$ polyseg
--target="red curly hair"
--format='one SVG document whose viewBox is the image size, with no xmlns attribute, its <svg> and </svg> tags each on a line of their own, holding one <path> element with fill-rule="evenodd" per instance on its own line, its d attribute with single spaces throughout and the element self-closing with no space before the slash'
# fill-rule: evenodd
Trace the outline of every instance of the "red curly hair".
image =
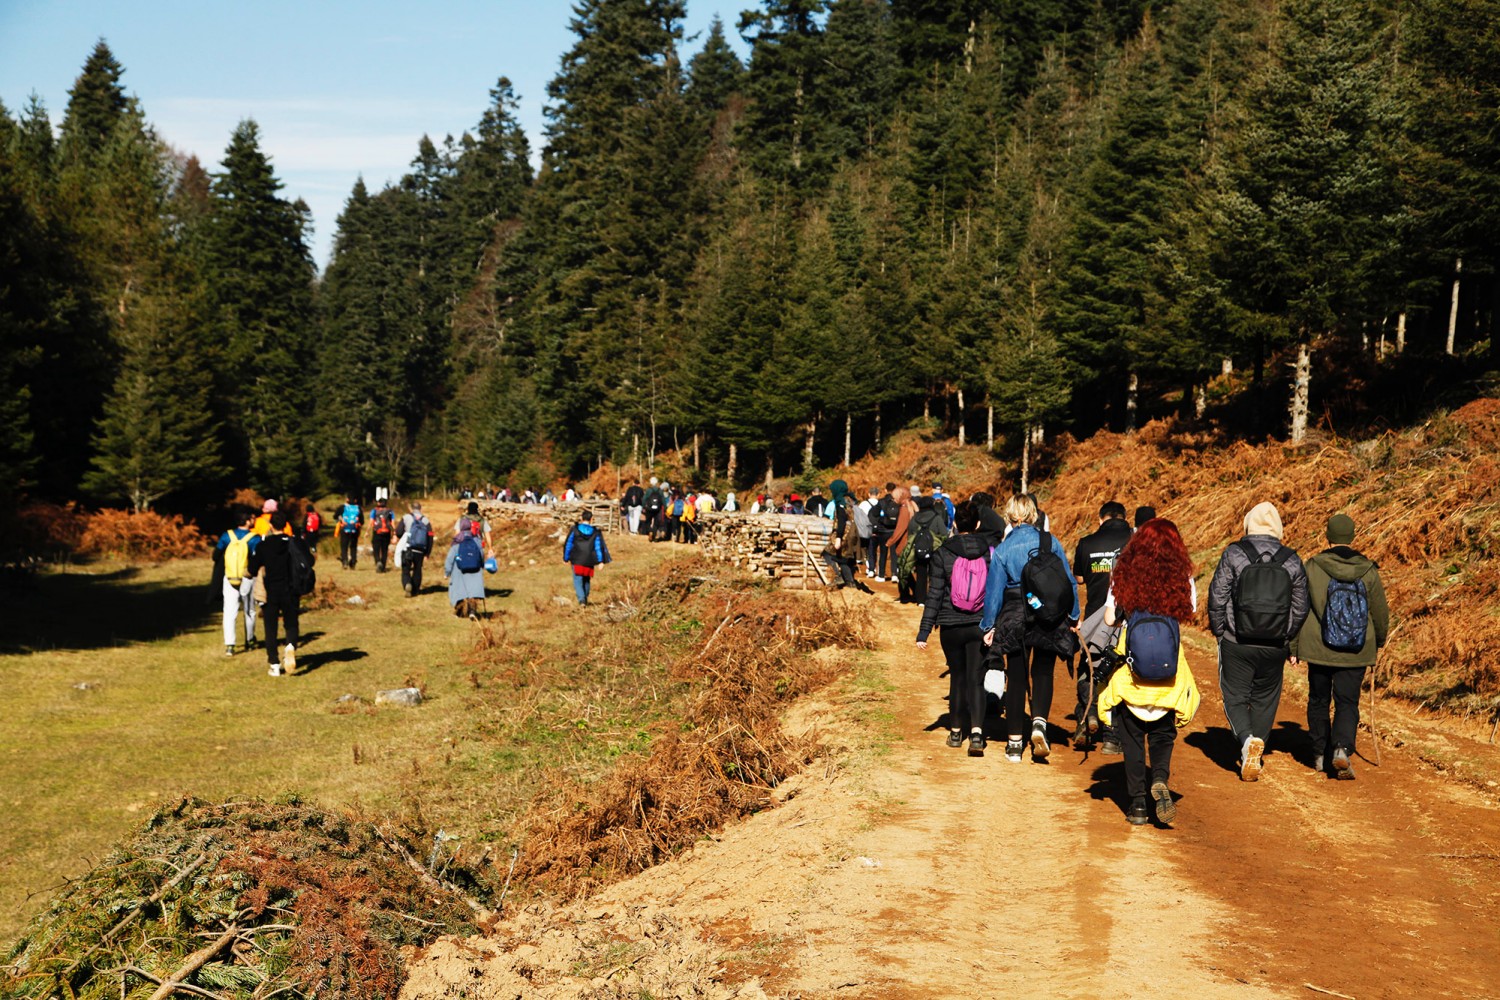
<svg viewBox="0 0 1500 1000">
<path fill-rule="evenodd" d="M 1142 611 L 1174 618 L 1185 623 L 1193 618 L 1190 581 L 1193 574 L 1192 560 L 1174 523 L 1162 518 L 1152 518 L 1137 530 L 1120 555 L 1111 573 L 1111 583 L 1116 607 L 1123 613 Z"/>
</svg>

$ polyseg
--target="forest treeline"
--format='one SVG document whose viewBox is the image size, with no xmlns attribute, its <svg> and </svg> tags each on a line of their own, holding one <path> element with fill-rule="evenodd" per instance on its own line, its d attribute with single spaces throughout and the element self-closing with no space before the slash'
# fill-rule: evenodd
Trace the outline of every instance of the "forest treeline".
<svg viewBox="0 0 1500 1000">
<path fill-rule="evenodd" d="M 767 0 L 701 39 L 683 38 L 683 0 L 576 0 L 572 43 L 550 85 L 538 169 L 508 79 L 500 77 L 472 132 L 419 144 L 407 175 L 379 191 L 357 182 L 338 220 L 332 257 L 321 276 L 308 253 L 309 211 L 284 197 L 253 120 L 235 128 L 216 172 L 162 142 L 104 40 L 86 60 L 56 129 L 39 101 L 0 113 L 0 420 L 0 491 L 179 507 L 243 484 L 273 496 L 395 484 L 539 482 L 688 447 L 701 473 L 744 483 L 797 465 L 848 461 L 918 415 L 1015 455 L 1046 430 L 1133 426 L 1140 408 L 1202 410 L 1229 369 L 1275 385 L 1292 442 L 1305 434 L 1315 356 L 1461 355 L 1470 368 L 1495 365 L 1494 305 L 1500 286 L 1500 0 Z M 726 41 L 728 29 L 747 40 L 748 63 Z"/>
</svg>

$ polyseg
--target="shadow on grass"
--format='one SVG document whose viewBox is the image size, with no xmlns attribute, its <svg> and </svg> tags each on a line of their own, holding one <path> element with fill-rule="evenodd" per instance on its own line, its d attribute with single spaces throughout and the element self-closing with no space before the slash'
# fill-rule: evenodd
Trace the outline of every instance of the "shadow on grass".
<svg viewBox="0 0 1500 1000">
<path fill-rule="evenodd" d="M 127 568 L 97 575 L 70 573 L 36 575 L 27 589 L 0 603 L 0 653 L 22 653 L 56 649 L 93 649 L 134 642 L 149 642 L 168 638 L 217 618 L 222 611 L 217 602 L 210 606 L 206 584 L 140 581 L 138 569 Z"/>
<path fill-rule="evenodd" d="M 351 646 L 343 649 L 331 650 L 304 655 L 299 655 L 297 659 L 297 671 L 298 675 L 310 673 L 330 663 L 341 663 L 358 661 L 369 656 L 366 651 Z"/>
</svg>

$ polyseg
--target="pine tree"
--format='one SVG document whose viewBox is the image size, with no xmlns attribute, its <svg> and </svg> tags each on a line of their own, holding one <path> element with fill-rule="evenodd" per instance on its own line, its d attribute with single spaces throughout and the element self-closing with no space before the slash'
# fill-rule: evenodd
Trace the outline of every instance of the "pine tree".
<svg viewBox="0 0 1500 1000">
<path fill-rule="evenodd" d="M 698 109 L 711 113 L 719 111 L 727 106 L 732 95 L 740 91 L 744 84 L 745 68 L 725 37 L 722 22 L 716 14 L 711 22 L 708 35 L 703 47 L 689 62 L 686 96 L 690 103 Z"/>
<path fill-rule="evenodd" d="M 61 127 L 61 152 L 67 162 L 74 164 L 94 158 L 108 145 L 132 105 L 120 83 L 124 70 L 102 38 L 95 46 L 69 93 L 70 100 Z"/>
</svg>

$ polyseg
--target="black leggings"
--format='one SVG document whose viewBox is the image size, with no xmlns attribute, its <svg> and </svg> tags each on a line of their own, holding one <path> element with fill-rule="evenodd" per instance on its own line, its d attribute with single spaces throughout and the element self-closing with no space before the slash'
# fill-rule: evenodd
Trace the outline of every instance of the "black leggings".
<svg viewBox="0 0 1500 1000">
<path fill-rule="evenodd" d="M 946 626 L 941 628 L 939 638 L 949 672 L 950 679 L 948 720 L 949 728 L 955 730 L 982 731 L 987 699 L 983 688 L 984 668 L 984 655 L 983 634 L 976 624 L 968 626 Z"/>
<path fill-rule="evenodd" d="M 1057 657 L 1053 651 L 1032 647 L 1023 648 L 1006 654 L 1007 689 L 1005 698 L 1007 731 L 1010 736 L 1025 736 L 1029 731 L 1029 720 L 1026 714 L 1028 683 L 1029 678 L 1031 714 L 1030 719 L 1047 719 L 1053 698 L 1054 672 Z M 1028 679 L 1028 657 L 1030 661 Z"/>
</svg>

